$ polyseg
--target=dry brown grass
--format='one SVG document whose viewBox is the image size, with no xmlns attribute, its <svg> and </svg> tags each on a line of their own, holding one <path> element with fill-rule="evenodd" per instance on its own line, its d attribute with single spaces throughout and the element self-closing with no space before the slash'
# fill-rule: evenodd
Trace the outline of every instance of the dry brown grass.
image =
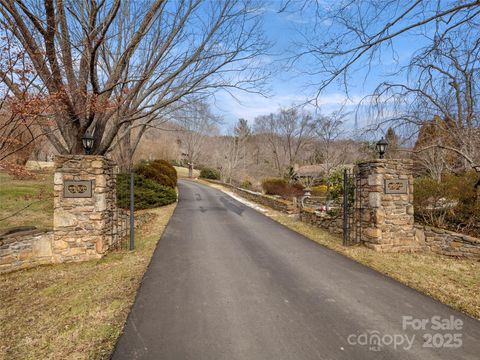
<svg viewBox="0 0 480 360">
<path fill-rule="evenodd" d="M 177 172 L 177 176 L 180 178 L 188 178 L 188 168 L 184 167 L 180 167 L 174 166 L 174 167 Z M 199 170 L 194 169 L 193 172 L 193 177 L 196 178 L 199 176 L 200 172 Z"/>
<path fill-rule="evenodd" d="M 129 310 L 133 303 L 138 286 L 149 262 L 156 244 L 173 212 L 176 204 L 160 208 L 145 210 L 156 215 L 154 220 L 144 225 L 137 233 L 135 251 L 120 250 L 112 252 L 98 261 L 44 266 L 36 268 L 0 275 L 0 320 L 1 336 L 0 359 L 108 359 L 116 341 L 121 332 Z"/>
<path fill-rule="evenodd" d="M 291 229 L 318 243 L 336 251 L 356 261 L 372 268 L 395 279 L 404 284 L 430 296 L 456 309 L 474 317 L 480 320 L 480 262 L 466 259 L 461 259 L 429 253 L 382 253 L 371 250 L 363 246 L 343 247 L 341 238 L 331 234 L 324 230 L 304 223 L 290 216 L 271 209 L 265 209 L 268 216 Z M 229 190 L 219 185 L 201 182 L 208 185 L 227 192 Z"/>
</svg>

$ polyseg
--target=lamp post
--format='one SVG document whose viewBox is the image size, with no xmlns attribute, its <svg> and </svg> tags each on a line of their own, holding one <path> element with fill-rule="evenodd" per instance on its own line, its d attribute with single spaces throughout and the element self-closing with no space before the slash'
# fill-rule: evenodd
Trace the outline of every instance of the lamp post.
<svg viewBox="0 0 480 360">
<path fill-rule="evenodd" d="M 93 136 L 86 133 L 85 133 L 83 137 L 82 138 L 82 144 L 84 148 L 86 155 L 90 155 L 92 151 L 94 143 L 94 139 Z"/>
<path fill-rule="evenodd" d="M 377 150 L 379 154 L 379 158 L 384 160 L 384 156 L 387 148 L 389 144 L 388 143 L 383 137 L 382 139 L 377 142 L 376 147 Z"/>
</svg>

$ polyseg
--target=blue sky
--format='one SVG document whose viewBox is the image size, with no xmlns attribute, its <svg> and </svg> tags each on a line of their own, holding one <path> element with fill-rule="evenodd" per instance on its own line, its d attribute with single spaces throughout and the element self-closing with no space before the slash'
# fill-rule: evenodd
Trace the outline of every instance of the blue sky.
<svg viewBox="0 0 480 360">
<path fill-rule="evenodd" d="M 214 111 L 224 119 L 224 130 L 228 129 L 241 117 L 246 119 L 252 124 L 255 117 L 277 111 L 281 107 L 287 107 L 293 104 L 303 103 L 307 98 L 311 98 L 317 89 L 307 85 L 312 82 L 312 78 L 301 72 L 308 66 L 307 60 L 299 62 L 293 67 L 283 67 L 287 63 L 281 60 L 289 57 L 294 42 L 299 39 L 298 30 L 305 26 L 311 21 L 305 14 L 295 13 L 279 13 L 280 2 L 273 0 L 268 6 L 264 7 L 265 32 L 270 41 L 275 42 L 271 54 L 264 57 L 263 61 L 272 66 L 282 68 L 267 81 L 270 92 L 267 98 L 259 94 L 254 94 L 238 91 L 234 92 L 236 99 L 224 92 L 218 93 L 213 103 Z M 366 68 L 359 68 L 350 79 L 348 85 L 349 95 L 348 99 L 341 86 L 333 85 L 326 89 L 318 99 L 321 112 L 326 114 L 339 109 L 344 105 L 344 111 L 354 111 L 359 101 L 365 96 L 371 93 L 380 82 L 386 79 L 386 75 L 395 70 L 399 64 L 394 61 L 391 51 L 386 51 L 380 60 L 375 64 L 368 74 Z M 401 64 L 410 58 L 414 50 L 413 44 L 418 45 L 418 37 L 413 41 L 413 33 L 396 40 L 395 48 Z M 354 116 L 352 114 L 346 124 L 349 128 L 354 128 Z M 368 119 L 358 118 L 358 127 L 365 125 Z"/>
</svg>

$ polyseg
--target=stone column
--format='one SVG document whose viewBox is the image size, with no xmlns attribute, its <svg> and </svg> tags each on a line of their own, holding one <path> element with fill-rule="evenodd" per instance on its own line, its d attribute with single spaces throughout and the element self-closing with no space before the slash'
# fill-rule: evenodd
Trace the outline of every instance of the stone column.
<svg viewBox="0 0 480 360">
<path fill-rule="evenodd" d="M 357 169 L 358 185 L 356 189 L 358 193 L 356 197 L 360 203 L 355 206 L 358 212 L 357 217 L 361 223 L 361 240 L 368 247 L 378 251 L 416 251 L 422 249 L 422 244 L 415 238 L 413 198 L 413 179 L 412 170 L 413 162 L 409 160 L 380 159 L 358 164 Z"/>
<path fill-rule="evenodd" d="M 118 238 L 114 233 L 114 227 L 116 216 L 116 182 L 117 168 L 115 163 L 103 156 L 64 155 L 55 157 L 54 191 L 54 235 L 53 250 L 54 262 L 77 261 L 82 261 L 101 257 L 107 249 L 116 245 L 114 241 Z"/>
</svg>

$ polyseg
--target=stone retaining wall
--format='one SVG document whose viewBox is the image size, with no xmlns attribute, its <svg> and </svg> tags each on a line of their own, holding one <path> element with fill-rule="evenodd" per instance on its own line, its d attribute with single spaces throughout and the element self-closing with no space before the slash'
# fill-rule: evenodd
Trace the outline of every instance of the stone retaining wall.
<svg viewBox="0 0 480 360">
<path fill-rule="evenodd" d="M 28 231 L 10 234 L 0 237 L 0 272 L 5 272 L 22 268 L 51 263 L 53 262 L 52 251 L 53 231 L 39 230 Z"/>
<path fill-rule="evenodd" d="M 240 188 L 230 184 L 225 183 L 218 181 L 207 179 L 201 179 L 209 182 L 221 185 L 226 187 L 230 189 L 235 193 L 248 200 L 284 213 L 292 214 L 293 213 L 298 213 L 299 211 L 293 201 L 284 200 L 245 189 Z"/>
<path fill-rule="evenodd" d="M 432 227 L 418 224 L 415 224 L 415 236 L 418 242 L 423 243 L 429 251 L 444 255 L 462 257 L 480 260 L 480 239 L 447 230 Z"/>
<path fill-rule="evenodd" d="M 443 229 L 436 228 L 415 223 L 414 228 L 416 243 L 424 250 L 443 255 L 480 260 L 480 239 Z M 341 235 L 343 232 L 343 223 L 341 215 L 336 217 L 331 217 L 327 215 L 311 209 L 302 209 L 300 212 L 300 220 L 308 224 L 328 231 L 333 234 Z"/>
<path fill-rule="evenodd" d="M 292 202 L 286 200 L 274 198 L 263 194 L 239 188 L 232 187 L 232 190 L 239 195 L 246 199 L 260 204 L 281 212 L 290 214 L 298 212 L 296 208 Z"/>
<path fill-rule="evenodd" d="M 333 234 L 342 235 L 343 233 L 343 220 L 341 215 L 334 217 L 332 217 L 326 214 L 322 213 L 309 209 L 302 209 L 300 212 L 300 220 L 306 223 L 323 229 L 328 231 Z"/>
<path fill-rule="evenodd" d="M 55 245 L 55 238 L 53 230 L 42 230 L 36 229 L 34 230 L 24 231 L 18 232 L 0 237 L 0 273 L 9 272 L 15 270 L 32 267 L 45 264 L 49 264 L 62 262 L 75 261 L 75 258 L 67 258 L 63 257 L 63 249 L 59 250 Z M 118 209 L 118 213 L 112 231 L 118 239 L 118 243 L 129 234 L 129 212 L 123 209 Z"/>
</svg>

